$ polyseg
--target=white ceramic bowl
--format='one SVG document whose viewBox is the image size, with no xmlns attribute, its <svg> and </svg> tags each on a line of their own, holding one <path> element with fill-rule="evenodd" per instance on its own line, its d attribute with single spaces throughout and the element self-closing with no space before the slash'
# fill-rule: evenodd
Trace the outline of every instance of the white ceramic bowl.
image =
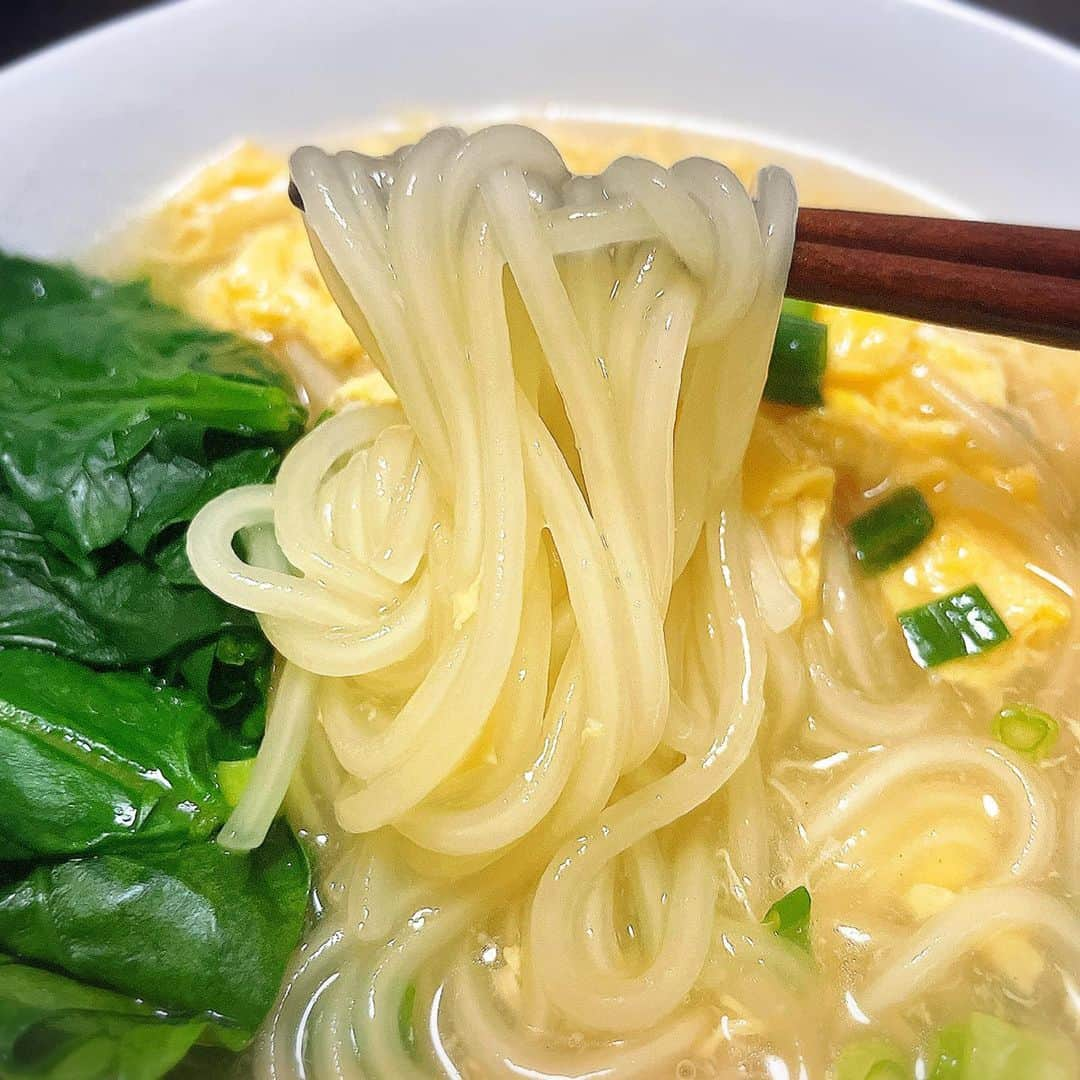
<svg viewBox="0 0 1080 1080">
<path fill-rule="evenodd" d="M 850 164 L 920 192 L 942 204 L 987 217 L 1080 226 L 1080 52 L 1006 21 L 945 0 L 548 0 L 544 5 L 507 0 L 185 0 L 110 24 L 0 72 L 0 245 L 47 256 L 78 253 L 123 212 L 148 200 L 162 185 L 243 134 L 279 145 L 363 126 L 363 122 L 420 107 L 452 118 L 555 106 L 578 114 L 653 117 L 755 136 Z"/>
</svg>

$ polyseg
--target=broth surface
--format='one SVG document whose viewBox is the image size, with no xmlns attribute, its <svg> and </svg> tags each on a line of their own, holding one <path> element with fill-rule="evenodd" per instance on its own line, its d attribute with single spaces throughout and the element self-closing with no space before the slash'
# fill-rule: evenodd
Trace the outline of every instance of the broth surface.
<svg viewBox="0 0 1080 1080">
<path fill-rule="evenodd" d="M 768 634 L 763 723 L 747 761 L 707 805 L 661 829 L 614 866 L 588 909 L 597 950 L 615 950 L 628 977 L 647 968 L 656 935 L 648 923 L 670 911 L 678 853 L 700 849 L 721 875 L 711 951 L 680 1016 L 706 1018 L 698 1035 L 658 1074 L 679 1077 L 825 1077 L 845 1046 L 879 1036 L 927 1077 L 935 1034 L 978 1011 L 1077 1046 L 1080 810 L 1075 609 L 1078 392 L 1074 357 L 1016 342 L 942 330 L 872 314 L 817 307 L 830 338 L 822 408 L 761 404 L 742 471 L 742 501 L 767 559 L 800 609 L 793 626 Z M 275 349 L 319 411 L 395 400 L 332 301 L 320 277 L 300 215 L 288 204 L 286 162 L 275 153 L 246 145 L 196 174 L 137 231 L 138 260 L 162 297 L 217 325 L 251 335 Z M 554 1013 L 536 989 L 527 933 L 533 888 L 517 878 L 494 886 L 482 920 L 469 920 L 409 987 L 402 1029 L 422 1073 L 453 1075 L 597 1076 L 643 1033 L 590 1030 Z M 434 853 L 388 826 L 366 835 L 341 830 L 331 803 L 339 771 L 328 739 L 316 725 L 288 800 L 289 818 L 319 849 L 318 912 L 297 966 L 297 983 L 265 1037 L 292 1040 L 306 1074 L 321 1079 L 348 1034 L 328 1027 L 290 1035 L 290 1025 L 308 1022 L 310 996 L 333 995 L 352 952 L 322 963 L 349 927 L 360 927 L 354 952 L 387 947 L 399 916 L 418 932 L 467 895 L 487 855 Z M 693 133 L 531 120 L 554 140 L 573 172 L 594 173 L 625 153 L 667 164 L 693 154 L 724 161 L 747 186 L 761 165 L 778 162 L 793 172 L 804 204 L 916 212 L 927 207 L 904 193 L 825 164 L 761 147 Z M 895 616 L 977 583 L 1009 628 L 1009 641 L 925 672 L 910 658 Z M 848 523 L 891 491 L 916 486 L 935 515 L 931 536 L 877 578 L 860 573 L 844 536 Z M 1038 761 L 1008 749 L 992 731 L 999 709 L 1014 702 L 1044 710 L 1061 726 L 1057 741 Z M 453 809 L 497 788 L 504 750 L 495 731 L 480 739 L 441 802 Z M 807 949 L 778 936 L 762 923 L 771 904 L 801 885 L 813 897 Z M 620 782 L 631 791 L 670 764 L 659 752 Z M 399 130 L 356 141 L 366 152 L 386 152 L 406 140 Z M 668 647 L 687 668 L 704 663 L 703 642 Z M 378 731 L 385 718 L 360 698 L 351 703 Z"/>
</svg>

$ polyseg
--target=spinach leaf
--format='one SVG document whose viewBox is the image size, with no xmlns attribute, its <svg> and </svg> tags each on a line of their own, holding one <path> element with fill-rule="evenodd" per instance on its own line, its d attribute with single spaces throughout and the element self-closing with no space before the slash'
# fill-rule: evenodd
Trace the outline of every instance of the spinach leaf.
<svg viewBox="0 0 1080 1080">
<path fill-rule="evenodd" d="M 140 554 L 144 554 L 158 535 L 172 525 L 189 521 L 203 505 L 218 494 L 241 485 L 264 483 L 273 476 L 281 456 L 271 447 L 247 448 L 204 465 L 169 450 L 167 446 L 155 443 L 133 463 L 127 477 L 132 503 L 132 518 L 124 536 L 125 542 Z"/>
<path fill-rule="evenodd" d="M 183 550 L 184 534 L 160 549 L 155 566 L 134 558 L 95 574 L 95 565 L 103 559 L 92 555 L 89 567 L 75 565 L 32 530 L 27 514 L 0 491 L 0 646 L 36 646 L 99 668 L 151 669 L 153 675 L 192 690 L 222 721 L 244 731 L 246 744 L 262 735 L 271 653 L 253 615 L 219 601 L 195 580 Z"/>
<path fill-rule="evenodd" d="M 151 683 L 145 678 L 125 673 L 98 673 L 69 660 L 31 649 L 0 650 L 0 860 L 50 857 L 127 847 L 136 842 L 175 842 L 206 837 L 223 823 L 228 809 L 216 781 L 216 770 L 209 753 L 209 740 L 215 723 L 210 713 L 193 695 Z"/>
<path fill-rule="evenodd" d="M 255 618 L 223 603 L 199 585 L 186 559 L 183 527 L 208 500 L 231 487 L 270 480 L 280 461 L 281 450 L 300 433 L 304 412 L 270 356 L 253 343 L 202 327 L 182 314 L 155 302 L 144 284 L 114 285 L 63 267 L 0 254 L 0 645 L 33 646 L 77 659 L 99 669 L 138 669 L 193 690 L 233 731 L 225 741 L 229 753 L 248 754 L 263 730 L 270 649 L 244 648 L 238 661 L 236 642 L 261 641 Z"/>
<path fill-rule="evenodd" d="M 18 955 L 18 964 L 0 956 L 0 1075 L 70 1080 L 156 1080 L 186 1056 L 194 1069 L 244 1045 L 271 1005 L 306 914 L 310 873 L 304 853 L 286 826 L 278 822 L 259 851 L 231 855 L 209 840 L 229 811 L 217 781 L 217 758 L 250 758 L 262 733 L 272 654 L 253 616 L 228 606 L 198 584 L 185 554 L 185 526 L 206 502 L 224 490 L 272 479 L 283 451 L 301 432 L 304 414 L 289 384 L 260 346 L 207 328 L 154 301 L 144 284 L 113 285 L 65 268 L 0 254 L 0 947 Z"/>
<path fill-rule="evenodd" d="M 224 490 L 273 478 L 283 450 L 302 430 L 303 410 L 270 356 L 252 342 L 202 327 L 181 313 L 156 303 L 143 283 L 116 285 L 86 276 L 71 268 L 0 254 L 0 646 L 32 646 L 77 659 L 96 668 L 137 670 L 190 689 L 232 730 L 214 741 L 226 754 L 247 756 L 263 730 L 270 657 L 253 616 L 221 602 L 197 583 L 184 551 L 184 526 L 206 502 Z"/>
<path fill-rule="evenodd" d="M 157 1080 L 182 1059 L 197 1040 L 208 1038 L 214 1026 L 205 1020 L 171 1020 L 138 1003 L 106 990 L 81 984 L 59 974 L 0 958 L 0 1075 L 11 1078 L 32 1077 L 36 1080 Z"/>
<path fill-rule="evenodd" d="M 99 296 L 110 295 L 123 286 L 116 286 L 81 274 L 72 267 L 41 262 L 20 256 L 4 255 L 2 285 L 0 289 L 0 318 L 37 304 L 56 304 L 91 299 Z M 149 299 L 144 286 L 126 286 L 133 303 L 138 292 Z"/>
<path fill-rule="evenodd" d="M 138 560 L 126 561 L 92 578 L 77 570 L 39 537 L 28 533 L 16 537 L 0 531 L 0 645 L 31 645 L 78 659 L 96 667 L 142 667 L 233 629 L 255 630 L 257 623 L 251 615 L 233 608 L 202 588 L 172 584 L 161 571 Z"/>
<path fill-rule="evenodd" d="M 83 980 L 150 1002 L 169 1013 L 210 1018 L 253 1032 L 275 999 L 288 957 L 301 931 L 307 904 L 310 872 L 305 854 L 285 824 L 277 823 L 260 848 L 246 855 L 230 854 L 213 842 L 193 843 L 175 850 L 144 850 L 71 859 L 57 864 L 41 864 L 0 890 L 0 947 Z"/>
<path fill-rule="evenodd" d="M 86 554 L 121 540 L 141 553 L 162 523 L 187 520 L 208 496 L 198 493 L 201 486 L 213 487 L 211 461 L 248 449 L 286 447 L 301 431 L 304 413 L 287 381 L 259 345 L 202 326 L 175 310 L 153 302 L 143 285 L 116 286 L 84 277 L 73 270 L 0 254 L 0 476 L 43 537 L 61 537 Z M 168 446 L 170 430 L 179 426 L 187 433 L 183 451 Z M 225 436 L 229 454 L 220 453 L 220 436 Z"/>
</svg>

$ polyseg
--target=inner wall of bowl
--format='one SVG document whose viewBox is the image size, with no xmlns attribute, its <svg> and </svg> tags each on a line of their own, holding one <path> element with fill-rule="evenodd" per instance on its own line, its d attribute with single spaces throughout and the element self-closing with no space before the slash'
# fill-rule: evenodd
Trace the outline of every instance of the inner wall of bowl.
<svg viewBox="0 0 1080 1080">
<path fill-rule="evenodd" d="M 937 0 L 823 0 L 808 6 L 784 0 L 589 0 L 549 0 L 542 8 L 483 0 L 399 0 L 394 6 L 323 0 L 315 13 L 291 0 L 188 0 L 118 23 L 0 73 L 0 207 L 0 244 L 48 256 L 84 251 L 125 210 L 144 204 L 179 174 L 245 136 L 277 145 L 363 127 L 373 118 L 397 116 L 428 104 L 439 117 L 548 111 L 696 125 L 816 154 L 920 192 L 933 202 L 987 216 L 1080 225 L 1071 179 L 1080 171 L 1080 53 Z"/>
</svg>

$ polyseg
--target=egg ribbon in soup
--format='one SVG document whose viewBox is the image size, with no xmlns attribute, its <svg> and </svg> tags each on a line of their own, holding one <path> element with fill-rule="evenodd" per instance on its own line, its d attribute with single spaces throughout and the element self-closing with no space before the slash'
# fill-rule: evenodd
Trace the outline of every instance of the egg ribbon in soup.
<svg viewBox="0 0 1080 1080">
<path fill-rule="evenodd" d="M 242 150 L 185 188 L 157 224 L 192 223 L 193 270 L 165 243 L 150 270 L 188 304 L 218 297 L 218 321 L 266 338 L 307 377 L 330 414 L 291 455 L 276 484 L 215 503 L 192 535 L 192 560 L 207 585 L 258 614 L 294 673 L 290 715 L 272 720 L 260 789 L 233 816 L 233 842 L 255 842 L 287 783 L 292 817 L 325 838 L 322 921 L 300 957 L 261 1050 L 278 1074 L 337 1075 L 354 1053 L 366 1075 L 588 1075 L 714 1075 L 739 1066 L 752 1075 L 994 1077 L 1073 1075 L 1072 1008 L 1077 949 L 1072 645 L 1073 481 L 1068 401 L 1039 395 L 1023 372 L 1028 350 L 855 312 L 788 304 L 772 341 L 790 240 L 790 191 L 782 173 L 768 173 L 756 205 L 720 166 L 617 163 L 600 182 L 570 177 L 544 140 L 506 129 L 468 140 L 440 131 L 392 159 L 300 153 L 292 165 L 315 254 L 304 249 L 279 165 L 263 157 L 263 184 L 234 183 L 254 151 Z M 232 532 L 270 522 L 277 540 L 245 567 L 232 560 Z M 349 343 L 326 303 L 332 294 L 360 344 Z"/>
</svg>

